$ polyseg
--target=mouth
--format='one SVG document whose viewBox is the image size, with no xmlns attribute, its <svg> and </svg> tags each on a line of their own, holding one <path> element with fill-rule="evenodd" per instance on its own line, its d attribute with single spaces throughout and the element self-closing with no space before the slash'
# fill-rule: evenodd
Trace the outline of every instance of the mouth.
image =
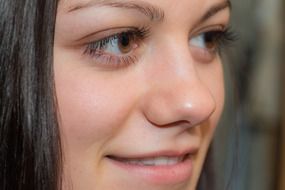
<svg viewBox="0 0 285 190">
<path fill-rule="evenodd" d="M 185 153 L 169 152 L 169 151 L 137 156 L 123 156 L 109 155 L 105 157 L 110 161 L 112 165 L 118 169 L 122 170 L 128 175 L 144 181 L 148 183 L 162 185 L 174 185 L 180 183 L 187 182 L 190 180 L 193 173 L 194 161 L 194 155 L 198 153 L 198 149 L 188 151 L 183 152 Z"/>
<path fill-rule="evenodd" d="M 110 159 L 130 165 L 145 166 L 145 167 L 162 166 L 169 166 L 176 165 L 183 162 L 188 159 L 189 159 L 191 155 L 189 154 L 184 154 L 186 155 L 178 156 L 161 156 L 157 157 L 141 158 L 123 158 L 112 156 L 106 156 Z"/>
</svg>

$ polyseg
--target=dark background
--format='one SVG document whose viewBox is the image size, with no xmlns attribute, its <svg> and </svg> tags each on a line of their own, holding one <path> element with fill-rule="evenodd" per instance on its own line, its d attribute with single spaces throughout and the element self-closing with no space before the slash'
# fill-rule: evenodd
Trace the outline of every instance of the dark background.
<svg viewBox="0 0 285 190">
<path fill-rule="evenodd" d="M 232 48 L 227 49 L 223 57 L 225 70 L 226 92 L 227 97 L 225 111 L 222 121 L 219 126 L 217 134 L 215 138 L 215 160 L 218 167 L 217 174 L 219 180 L 217 189 L 223 190 L 227 183 L 232 181 L 230 190 L 285 190 L 285 97 L 285 47 L 284 43 L 285 23 L 285 0 L 232 0 L 233 6 L 232 27 L 234 31 L 238 33 L 238 40 L 234 44 Z"/>
</svg>

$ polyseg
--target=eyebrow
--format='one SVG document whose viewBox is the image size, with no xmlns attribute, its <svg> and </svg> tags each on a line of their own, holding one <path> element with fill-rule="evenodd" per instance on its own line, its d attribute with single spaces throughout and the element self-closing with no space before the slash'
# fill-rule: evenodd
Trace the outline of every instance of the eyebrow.
<svg viewBox="0 0 285 190">
<path fill-rule="evenodd" d="M 144 2 L 135 2 L 133 1 L 125 2 L 110 0 L 106 0 L 96 1 L 92 0 L 84 4 L 74 6 L 67 12 L 72 12 L 80 9 L 92 6 L 100 7 L 101 6 L 107 6 L 111 7 L 120 8 L 126 9 L 135 10 L 143 14 L 148 17 L 151 21 L 158 21 L 160 22 L 164 20 L 164 11 L 159 8 Z"/>
<path fill-rule="evenodd" d="M 161 22 L 164 20 L 165 14 L 163 10 L 148 3 L 142 2 L 138 2 L 132 1 L 124 2 L 112 0 L 92 0 L 88 2 L 83 4 L 80 4 L 70 7 L 68 11 L 66 12 L 71 12 L 92 6 L 100 7 L 101 6 L 106 6 L 118 8 L 128 9 L 135 10 L 139 12 L 140 12 L 146 16 L 152 21 L 157 21 Z M 226 1 L 216 4 L 209 8 L 206 12 L 201 18 L 199 23 L 202 23 L 209 19 L 221 11 L 228 8 L 231 10 L 232 5 L 231 4 L 230 0 L 226 0 Z"/>
<path fill-rule="evenodd" d="M 223 2 L 215 5 L 213 6 L 202 16 L 200 21 L 201 23 L 204 22 L 212 17 L 221 11 L 228 8 L 231 10 L 232 9 L 232 5 L 230 1 L 228 0 L 227 0 Z"/>
</svg>

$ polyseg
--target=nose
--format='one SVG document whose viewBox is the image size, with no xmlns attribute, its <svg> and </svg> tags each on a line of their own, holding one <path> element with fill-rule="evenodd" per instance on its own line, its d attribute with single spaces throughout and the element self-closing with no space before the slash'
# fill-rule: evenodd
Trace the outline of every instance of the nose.
<svg viewBox="0 0 285 190">
<path fill-rule="evenodd" d="M 198 73 L 195 69 L 195 65 L 190 56 L 183 56 L 176 55 L 177 59 L 171 56 L 164 56 L 164 58 L 160 58 L 159 63 L 156 63 L 156 68 L 152 68 L 160 71 L 151 74 L 148 79 L 149 83 L 149 87 L 144 97 L 143 106 L 144 114 L 150 122 L 159 127 L 163 127 L 176 126 L 176 124 L 181 122 L 186 123 L 190 126 L 196 126 L 208 119 L 215 110 L 216 105 L 215 100 L 209 88 L 201 79 Z"/>
</svg>

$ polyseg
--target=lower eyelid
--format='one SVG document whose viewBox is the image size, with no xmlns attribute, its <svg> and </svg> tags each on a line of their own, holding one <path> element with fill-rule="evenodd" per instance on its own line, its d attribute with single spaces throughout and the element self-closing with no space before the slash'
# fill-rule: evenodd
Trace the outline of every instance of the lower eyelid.
<svg viewBox="0 0 285 190">
<path fill-rule="evenodd" d="M 198 60 L 196 61 L 200 62 L 208 63 L 214 60 L 218 55 L 216 50 L 211 51 L 206 49 L 201 48 L 193 46 L 190 46 L 190 50 L 191 54 L 195 60 Z"/>
<path fill-rule="evenodd" d="M 128 67 L 130 65 L 134 64 L 138 61 L 136 56 L 126 56 L 122 57 L 114 56 L 108 56 L 104 55 L 102 56 L 95 59 L 97 60 L 93 60 L 92 63 L 93 64 L 97 67 L 102 68 L 108 70 L 114 70 L 116 69 Z"/>
</svg>

